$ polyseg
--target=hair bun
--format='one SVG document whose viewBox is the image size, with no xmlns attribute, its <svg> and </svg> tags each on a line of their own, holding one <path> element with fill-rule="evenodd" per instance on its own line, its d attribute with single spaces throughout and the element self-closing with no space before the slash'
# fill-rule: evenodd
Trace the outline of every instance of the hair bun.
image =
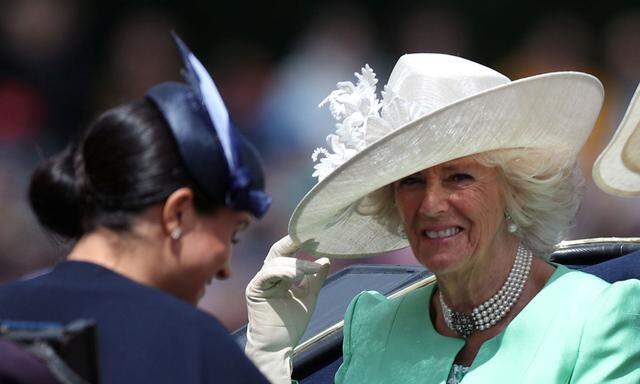
<svg viewBox="0 0 640 384">
<path fill-rule="evenodd" d="M 76 155 L 75 147 L 70 145 L 65 150 L 41 163 L 34 172 L 31 179 L 29 189 L 29 200 L 32 208 L 41 224 L 59 235 L 70 238 L 80 238 L 84 232 L 82 222 L 83 196 L 81 187 L 84 183 L 78 179 L 84 176 L 77 174 L 74 159 Z"/>
</svg>

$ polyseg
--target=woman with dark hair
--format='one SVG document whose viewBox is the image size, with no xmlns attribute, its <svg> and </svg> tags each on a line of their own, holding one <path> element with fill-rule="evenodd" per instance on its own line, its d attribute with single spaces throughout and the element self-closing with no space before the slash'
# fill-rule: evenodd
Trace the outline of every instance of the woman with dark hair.
<svg viewBox="0 0 640 384">
<path fill-rule="evenodd" d="M 207 72 L 181 41 L 176 39 L 184 57 L 188 84 L 164 83 L 151 88 L 144 99 L 109 110 L 97 119 L 82 137 L 59 154 L 42 163 L 32 176 L 29 195 L 32 207 L 43 226 L 56 234 L 74 240 L 75 244 L 65 261 L 39 276 L 14 282 L 0 287 L 0 319 L 55 322 L 65 324 L 80 318 L 95 320 L 97 324 L 99 364 L 102 383 L 256 383 L 267 381 L 249 361 L 217 320 L 194 307 L 212 278 L 228 278 L 231 246 L 253 217 L 260 218 L 269 207 L 270 199 L 265 192 L 260 160 L 252 146 L 235 132 L 221 98 Z"/>
</svg>

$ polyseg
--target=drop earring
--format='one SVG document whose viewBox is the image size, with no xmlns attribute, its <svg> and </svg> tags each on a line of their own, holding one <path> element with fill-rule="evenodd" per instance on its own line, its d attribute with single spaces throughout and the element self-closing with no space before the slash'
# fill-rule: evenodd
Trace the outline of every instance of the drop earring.
<svg viewBox="0 0 640 384">
<path fill-rule="evenodd" d="M 518 225 L 514 222 L 512 218 L 509 214 L 505 212 L 505 218 L 507 221 L 507 231 L 512 234 L 518 231 Z"/>
<path fill-rule="evenodd" d="M 170 236 L 173 240 L 177 240 L 181 237 L 182 233 L 182 232 L 181 228 L 177 227 L 171 232 Z"/>
</svg>

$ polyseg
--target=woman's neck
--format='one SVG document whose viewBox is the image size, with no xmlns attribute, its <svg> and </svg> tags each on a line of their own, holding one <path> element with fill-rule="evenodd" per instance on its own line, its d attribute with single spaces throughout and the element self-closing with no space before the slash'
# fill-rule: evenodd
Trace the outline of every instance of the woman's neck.
<svg viewBox="0 0 640 384">
<path fill-rule="evenodd" d="M 525 284 L 522 294 L 511 310 L 497 323 L 493 326 L 483 331 L 477 332 L 466 338 L 464 347 L 460 350 L 454 361 L 456 364 L 460 364 L 464 366 L 470 366 L 473 362 L 480 348 L 484 342 L 500 334 L 507 326 L 529 303 L 543 288 L 553 273 L 555 269 L 552 265 L 534 256 L 530 277 Z M 433 294 L 429 303 L 429 310 L 432 321 L 437 332 L 445 336 L 459 338 L 460 336 L 446 325 L 443 312 L 438 298 L 438 294 Z"/>
<path fill-rule="evenodd" d="M 451 271 L 437 274 L 438 285 L 450 307 L 458 312 L 469 312 L 498 292 L 506 281 L 515 260 L 519 239 L 513 236 L 507 236 L 503 239 L 495 239 L 492 246 L 482 254 L 476 255 L 461 266 Z"/>
<path fill-rule="evenodd" d="M 120 236 L 108 230 L 98 229 L 82 237 L 73 248 L 67 258 L 67 260 L 88 262 L 96 264 L 111 270 L 141 284 L 160 288 L 160 283 L 156 276 L 154 264 L 150 262 L 153 258 L 149 255 L 151 247 L 142 247 L 136 244 L 134 239 L 126 240 Z"/>
<path fill-rule="evenodd" d="M 487 263 L 485 267 L 481 265 L 451 273 L 437 275 L 438 283 L 438 290 L 442 291 L 447 303 L 454 311 L 470 313 L 474 308 L 483 303 L 500 289 L 505 282 L 513 264 L 519 243 L 516 237 L 513 243 L 505 241 L 503 250 L 494 254 L 493 263 Z M 467 357 L 461 360 L 463 365 L 469 365 L 483 342 L 499 334 L 533 298 L 545 285 L 554 272 L 555 268 L 547 262 L 533 256 L 530 272 L 525 282 L 520 296 L 508 313 L 493 326 L 483 331 L 477 332 L 466 338 L 465 348 L 460 352 Z M 457 332 L 447 327 L 438 293 L 430 297 L 429 308 L 430 315 L 435 328 L 440 334 L 451 337 L 460 337 Z M 464 364 L 465 360 L 469 364 Z"/>
</svg>

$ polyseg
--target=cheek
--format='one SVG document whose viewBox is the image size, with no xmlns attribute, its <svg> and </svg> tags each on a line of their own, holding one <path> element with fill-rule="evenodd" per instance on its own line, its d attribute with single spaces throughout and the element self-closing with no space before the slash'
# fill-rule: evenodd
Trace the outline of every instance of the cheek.
<svg viewBox="0 0 640 384">
<path fill-rule="evenodd" d="M 410 225 L 415 215 L 418 210 L 420 205 L 421 197 L 416 194 L 409 191 L 404 191 L 400 192 L 396 190 L 394 193 L 395 205 L 398 213 L 402 222 L 406 225 Z"/>
<path fill-rule="evenodd" d="M 190 263 L 193 268 L 199 268 L 207 275 L 214 272 L 228 261 L 231 250 L 231 246 L 230 241 L 227 241 L 207 230 L 203 230 L 196 233 L 190 245 L 191 249 L 190 256 Z"/>
<path fill-rule="evenodd" d="M 416 213 L 418 212 L 420 205 L 420 199 L 405 191 L 401 193 L 395 192 L 394 194 L 395 204 L 395 208 L 399 216 L 400 224 L 409 243 L 409 245 L 413 250 L 415 254 L 419 243 L 419 238 L 412 229 L 416 219 Z"/>
<path fill-rule="evenodd" d="M 451 200 L 452 204 L 461 215 L 471 223 L 471 230 L 470 235 L 475 238 L 492 235 L 496 232 L 502 217 L 504 209 L 498 191 L 493 188 L 489 188 L 480 186 L 473 186 L 468 189 L 461 191 L 453 196 Z"/>
<path fill-rule="evenodd" d="M 209 241 L 208 254 L 206 262 L 214 264 L 222 264 L 226 262 L 229 258 L 231 251 L 231 245 L 230 241 L 216 237 L 215 237 Z"/>
</svg>

